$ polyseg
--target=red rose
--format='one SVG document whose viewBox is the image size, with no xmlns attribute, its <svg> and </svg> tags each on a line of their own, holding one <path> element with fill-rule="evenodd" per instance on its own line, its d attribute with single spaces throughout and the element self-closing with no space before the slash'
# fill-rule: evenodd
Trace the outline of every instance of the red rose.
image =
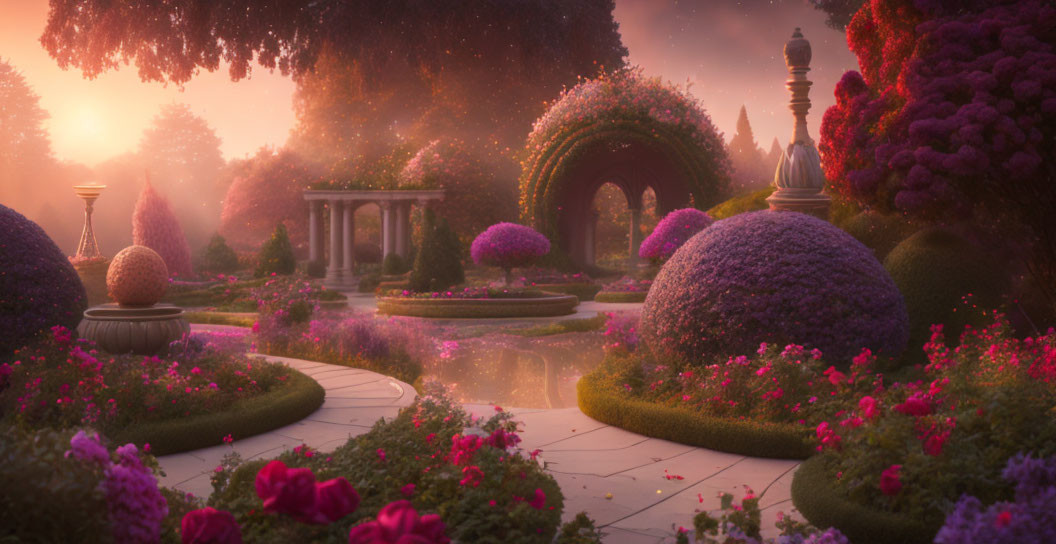
<svg viewBox="0 0 1056 544">
<path fill-rule="evenodd" d="M 217 510 L 211 507 L 207 507 L 189 512 L 181 520 L 181 538 L 183 544 L 241 544 L 242 540 L 239 527 L 234 517 L 230 512 Z"/>
<path fill-rule="evenodd" d="M 257 474 L 255 485 L 258 496 L 263 500 L 264 511 L 284 513 L 300 518 L 312 517 L 315 512 L 316 488 L 314 475 L 310 469 L 304 468 L 288 469 L 285 464 L 276 460 L 269 463 Z"/>
<path fill-rule="evenodd" d="M 439 516 L 432 514 L 419 517 L 409 501 L 401 500 L 386 505 L 378 514 L 376 519 L 352 528 L 349 534 L 349 544 L 448 544 L 450 540 L 445 533 L 446 528 Z"/>
<path fill-rule="evenodd" d="M 882 493 L 889 496 L 896 495 L 902 489 L 902 485 L 899 472 L 902 465 L 891 465 L 881 473 L 879 486 Z"/>
<path fill-rule="evenodd" d="M 315 500 L 316 514 L 310 521 L 321 524 L 327 524 L 337 521 L 356 510 L 360 502 L 359 495 L 345 478 L 339 477 L 315 485 Z"/>
</svg>

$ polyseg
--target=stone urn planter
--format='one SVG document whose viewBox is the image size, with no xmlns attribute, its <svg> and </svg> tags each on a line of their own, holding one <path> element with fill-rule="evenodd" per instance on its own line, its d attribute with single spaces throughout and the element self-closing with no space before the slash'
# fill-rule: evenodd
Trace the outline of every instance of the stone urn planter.
<svg viewBox="0 0 1056 544">
<path fill-rule="evenodd" d="M 110 297 L 119 302 L 91 307 L 84 312 L 82 320 L 78 327 L 79 336 L 94 342 L 103 350 L 114 354 L 129 353 L 153 355 L 190 332 L 189 324 L 184 318 L 184 309 L 175 306 L 157 304 L 168 288 L 168 271 L 163 259 L 154 251 L 143 246 L 130 246 L 117 254 L 111 263 L 107 275 L 106 282 Z"/>
</svg>

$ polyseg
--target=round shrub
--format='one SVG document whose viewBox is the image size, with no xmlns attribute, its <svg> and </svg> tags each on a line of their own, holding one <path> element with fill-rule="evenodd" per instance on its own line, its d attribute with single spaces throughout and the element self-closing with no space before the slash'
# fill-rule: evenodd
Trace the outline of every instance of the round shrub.
<svg viewBox="0 0 1056 544">
<path fill-rule="evenodd" d="M 107 273 L 106 281 L 109 295 L 119 303 L 126 306 L 148 306 L 157 303 L 165 293 L 168 287 L 168 271 L 165 262 L 161 256 L 153 250 L 145 246 L 133 245 L 122 250 L 114 258 Z"/>
<path fill-rule="evenodd" d="M 0 205 L 0 275 L 0 358 L 27 344 L 33 337 L 55 325 L 75 329 L 86 307 L 86 293 L 77 273 L 67 258 L 39 226 L 12 209 Z"/>
<path fill-rule="evenodd" d="M 920 231 L 896 246 L 885 259 L 884 266 L 902 293 L 905 300 L 909 316 L 908 362 L 922 362 L 924 358 L 923 345 L 930 337 L 930 329 L 933 324 L 943 324 L 948 337 L 956 338 L 966 325 L 980 326 L 988 321 L 981 311 L 971 311 L 972 306 L 983 309 L 992 309 L 1001 304 L 1003 295 L 1011 288 L 1008 273 L 976 245 L 948 229 L 935 227 Z M 970 294 L 970 300 L 964 300 Z"/>
<path fill-rule="evenodd" d="M 530 266 L 550 251 L 550 244 L 546 237 L 529 227 L 512 223 L 504 222 L 492 225 L 474 239 L 471 248 L 471 253 L 474 263 L 495 266 L 504 269 L 507 284 L 511 283 L 511 270 L 516 267 Z"/>
<path fill-rule="evenodd" d="M 385 275 L 390 275 L 394 276 L 404 274 L 409 269 L 405 260 L 398 253 L 391 253 L 385 257 L 382 266 L 382 273 Z"/>
<path fill-rule="evenodd" d="M 842 229 L 866 246 L 872 249 L 877 258 L 882 261 L 900 242 L 913 233 L 915 227 L 899 214 L 884 214 L 868 209 L 849 218 L 840 225 Z"/>
<path fill-rule="evenodd" d="M 762 342 L 793 343 L 821 350 L 829 361 L 846 366 L 864 347 L 887 356 L 897 356 L 905 346 L 908 330 L 905 305 L 895 284 L 868 249 L 841 230 L 819 219 L 799 213 L 762 211 L 742 214 L 717 222 L 693 237 L 667 261 L 657 276 L 643 306 L 641 333 L 644 341 L 658 355 L 674 355 L 693 362 L 710 363 L 714 358 L 754 352 Z"/>
<path fill-rule="evenodd" d="M 214 234 L 207 246 L 203 249 L 199 259 L 198 269 L 202 272 L 210 274 L 215 274 L 219 273 L 228 274 L 237 271 L 239 267 L 238 255 L 228 246 L 224 237 L 219 234 Z"/>
<path fill-rule="evenodd" d="M 670 212 L 659 222 L 654 230 L 640 245 L 639 256 L 657 262 L 667 260 L 690 238 L 713 222 L 712 218 L 706 213 L 693 208 L 686 208 Z"/>
</svg>

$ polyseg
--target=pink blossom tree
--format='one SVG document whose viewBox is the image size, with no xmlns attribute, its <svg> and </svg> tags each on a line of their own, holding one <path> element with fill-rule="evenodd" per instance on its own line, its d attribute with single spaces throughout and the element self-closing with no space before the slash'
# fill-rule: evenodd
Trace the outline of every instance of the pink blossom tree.
<svg viewBox="0 0 1056 544">
<path fill-rule="evenodd" d="M 134 208 L 132 219 L 133 244 L 145 246 L 157 252 L 164 260 L 170 274 L 174 276 L 187 277 L 192 274 L 190 248 L 179 221 L 172 211 L 168 199 L 154 189 L 148 178 Z"/>
<path fill-rule="evenodd" d="M 495 266 L 504 269 L 506 285 L 511 284 L 511 272 L 513 268 L 532 265 L 537 259 L 550 252 L 550 243 L 546 237 L 529 227 L 512 223 L 504 222 L 493 225 L 476 237 L 471 246 L 471 255 L 475 263 Z"/>
<path fill-rule="evenodd" d="M 714 220 L 706 213 L 693 208 L 686 208 L 670 212 L 659 222 L 654 230 L 641 244 L 639 250 L 640 257 L 656 262 L 666 261 L 691 237 L 711 224 Z"/>
</svg>

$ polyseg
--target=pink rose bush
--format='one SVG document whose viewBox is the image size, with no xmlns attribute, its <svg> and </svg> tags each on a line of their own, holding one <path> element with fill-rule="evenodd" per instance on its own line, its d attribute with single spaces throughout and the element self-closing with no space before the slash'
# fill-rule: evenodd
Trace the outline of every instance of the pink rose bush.
<svg viewBox="0 0 1056 544">
<path fill-rule="evenodd" d="M 264 511 L 286 514 L 305 523 L 320 524 L 327 524 L 335 522 L 356 510 L 360 502 L 360 497 L 345 478 L 341 477 L 317 483 L 313 472 L 307 468 L 289 468 L 281 461 L 273 460 L 257 473 L 255 481 L 256 492 L 263 502 Z"/>
<path fill-rule="evenodd" d="M 642 241 L 639 250 L 639 256 L 657 263 L 665 261 L 669 258 L 691 237 L 711 224 L 714 220 L 706 213 L 692 207 L 673 211 L 666 215 L 657 225 L 651 234 Z"/>
<path fill-rule="evenodd" d="M 471 255 L 475 264 L 496 266 L 504 270 L 507 286 L 512 282 L 511 272 L 513 268 L 531 265 L 550 251 L 550 242 L 541 234 L 529 227 L 512 223 L 498 223 L 489 227 L 474 239 L 471 248 Z"/>
<path fill-rule="evenodd" d="M 240 529 L 233 515 L 229 512 L 216 510 L 212 506 L 192 511 L 184 515 L 181 521 L 181 538 L 182 544 L 242 544 Z"/>
<path fill-rule="evenodd" d="M 445 526 L 438 515 L 432 514 L 420 516 L 409 501 L 403 500 L 388 504 L 379 512 L 375 520 L 354 527 L 349 534 L 348 544 L 445 544 L 451 541 L 445 534 Z"/>
<path fill-rule="evenodd" d="M 1039 336 L 1015 338 L 1006 319 L 999 315 L 984 329 L 967 329 L 956 346 L 947 345 L 941 325 L 934 326 L 932 337 L 925 347 L 929 362 L 913 380 L 893 381 L 889 378 L 871 380 L 869 389 L 837 389 L 837 411 L 819 417 L 831 434 L 818 432 L 822 459 L 833 478 L 833 484 L 852 501 L 919 520 L 938 531 L 952 504 L 964 493 L 988 502 L 1012 496 L 1013 482 L 1000 480 L 1003 469 L 1018 452 L 1042 454 L 1056 450 L 1056 424 L 1050 415 L 1056 410 L 1056 329 Z M 823 435 L 839 442 L 839 448 L 825 446 Z M 958 516 L 969 517 L 967 505 Z"/>
</svg>

